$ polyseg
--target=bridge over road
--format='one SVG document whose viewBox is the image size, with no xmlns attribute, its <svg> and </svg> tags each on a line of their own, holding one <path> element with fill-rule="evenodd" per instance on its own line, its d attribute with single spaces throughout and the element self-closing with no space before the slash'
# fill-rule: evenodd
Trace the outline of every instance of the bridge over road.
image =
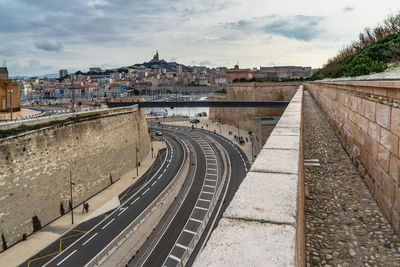
<svg viewBox="0 0 400 267">
<path fill-rule="evenodd" d="M 255 101 L 173 101 L 169 102 L 153 101 L 141 101 L 137 102 L 107 102 L 109 108 L 137 105 L 141 108 L 148 108 L 179 107 L 233 107 L 237 108 L 239 107 L 248 108 L 286 108 L 289 102 L 285 101 L 271 101 L 265 102 Z"/>
</svg>

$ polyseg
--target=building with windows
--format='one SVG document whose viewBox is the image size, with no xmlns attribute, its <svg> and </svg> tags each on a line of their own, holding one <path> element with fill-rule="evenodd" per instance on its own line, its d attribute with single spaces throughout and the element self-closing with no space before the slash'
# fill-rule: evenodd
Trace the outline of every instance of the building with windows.
<svg viewBox="0 0 400 267">
<path fill-rule="evenodd" d="M 10 79 L 8 79 L 8 71 L 6 67 L 0 67 L 0 112 L 8 112 L 12 108 L 13 111 L 20 111 L 20 89 L 18 84 L 14 82 Z"/>
</svg>

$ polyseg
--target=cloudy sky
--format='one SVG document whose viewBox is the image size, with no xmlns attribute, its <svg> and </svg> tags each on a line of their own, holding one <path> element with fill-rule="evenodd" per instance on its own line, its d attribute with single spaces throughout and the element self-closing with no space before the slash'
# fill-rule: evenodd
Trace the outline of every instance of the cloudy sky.
<svg viewBox="0 0 400 267">
<path fill-rule="evenodd" d="M 206 65 L 210 67 L 222 66 L 231 67 L 238 63 L 242 67 L 254 67 L 280 65 L 298 65 L 320 67 L 342 47 L 355 39 L 365 26 L 374 26 L 382 21 L 388 14 L 400 12 L 400 0 L 394 0 L 252 0 L 201 0 L 67 0 L 0 0 L 0 60 L 7 60 L 7 66 L 11 76 L 22 75 L 32 76 L 58 72 L 62 67 L 72 71 L 80 70 L 85 71 L 92 66 L 107 68 L 131 65 L 148 61 L 158 48 L 161 58 L 189 65 Z"/>
</svg>

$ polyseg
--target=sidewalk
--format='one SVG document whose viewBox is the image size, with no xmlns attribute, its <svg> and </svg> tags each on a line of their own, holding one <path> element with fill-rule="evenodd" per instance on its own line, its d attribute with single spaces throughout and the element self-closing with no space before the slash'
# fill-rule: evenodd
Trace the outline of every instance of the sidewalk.
<svg viewBox="0 0 400 267">
<path fill-rule="evenodd" d="M 43 112 L 34 110 L 33 109 L 21 108 L 21 110 L 17 112 L 13 112 L 13 119 L 16 120 L 16 119 L 19 120 L 28 118 L 32 118 L 37 116 L 41 114 Z M 0 121 L 3 120 L 9 120 L 10 118 L 10 113 L 8 112 L 1 112 L 0 115 Z"/>
<path fill-rule="evenodd" d="M 87 201 L 90 206 L 89 212 L 85 214 L 81 213 L 82 209 L 82 205 L 80 205 L 74 209 L 74 225 L 71 224 L 71 214 L 68 213 L 46 226 L 41 230 L 28 237 L 26 241 L 22 241 L 13 246 L 0 254 L 0 266 L 17 266 L 33 256 L 62 236 L 67 231 L 76 226 L 80 223 L 90 219 L 118 207 L 120 204 L 118 196 L 121 193 L 131 185 L 136 182 L 139 177 L 144 174 L 151 165 L 156 157 L 158 150 L 165 147 L 165 144 L 159 141 L 153 141 L 154 154 L 154 158 L 152 158 L 151 151 L 141 163 L 139 170 L 139 176 L 136 176 L 136 169 L 134 169 L 120 178 L 119 180 L 104 190 Z"/>
<path fill-rule="evenodd" d="M 229 125 L 221 124 L 214 122 L 212 122 L 206 118 L 199 118 L 200 122 L 194 127 L 200 129 L 203 127 L 203 129 L 220 134 L 230 140 L 234 143 L 240 146 L 240 147 L 246 155 L 250 163 L 252 163 L 251 150 L 252 150 L 249 136 L 248 131 L 239 129 L 239 134 L 244 138 L 248 137 L 249 141 L 244 143 L 245 144 L 241 145 L 234 139 L 234 135 L 238 135 L 238 131 L 237 127 L 234 127 Z M 163 122 L 164 124 L 175 125 L 186 126 L 190 127 L 193 125 L 189 121 L 189 119 L 182 121 Z M 232 132 L 231 136 L 228 132 Z"/>
</svg>

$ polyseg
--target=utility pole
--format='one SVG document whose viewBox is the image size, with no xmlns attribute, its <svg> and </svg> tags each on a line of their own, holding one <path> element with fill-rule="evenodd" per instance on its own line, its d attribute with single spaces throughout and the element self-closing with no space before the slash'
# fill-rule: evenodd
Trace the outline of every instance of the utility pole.
<svg viewBox="0 0 400 267">
<path fill-rule="evenodd" d="M 72 173 L 70 170 L 70 182 L 69 180 L 70 184 L 70 202 L 71 216 L 72 224 L 74 224 L 73 208 L 73 203 L 72 188 L 73 188 L 72 186 L 76 184 L 72 182 Z"/>
</svg>

